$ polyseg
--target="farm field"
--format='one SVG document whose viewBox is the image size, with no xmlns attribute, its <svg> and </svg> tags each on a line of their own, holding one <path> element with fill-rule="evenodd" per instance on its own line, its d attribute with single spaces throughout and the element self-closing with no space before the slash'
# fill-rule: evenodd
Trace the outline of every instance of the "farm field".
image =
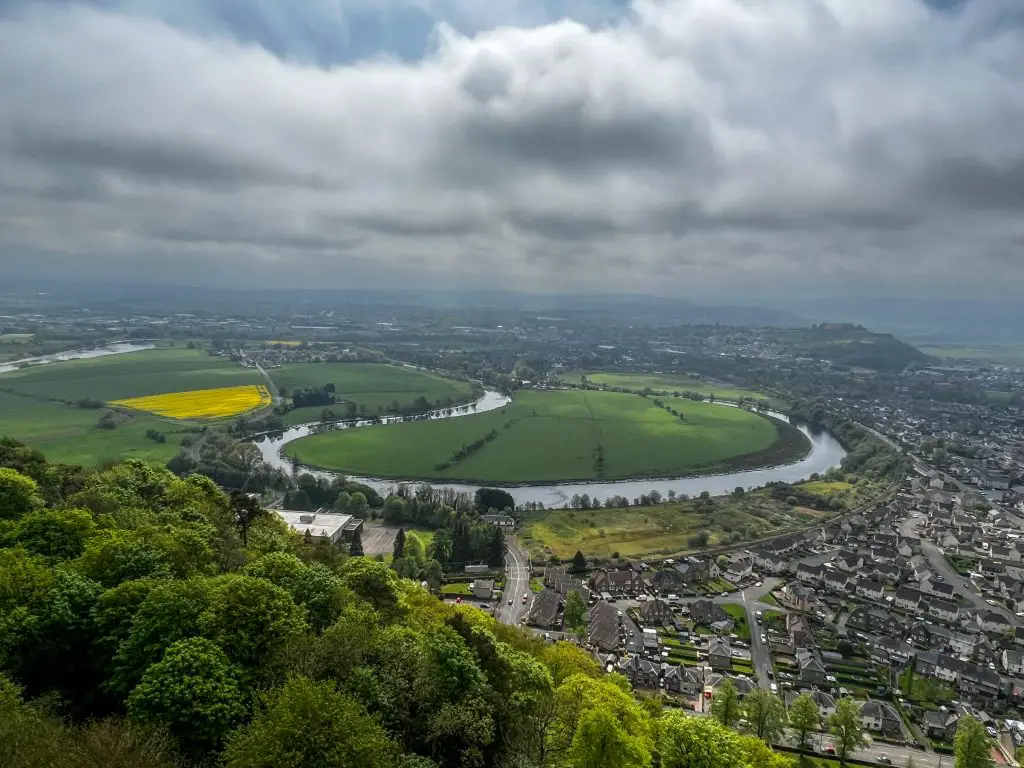
<svg viewBox="0 0 1024 768">
<path fill-rule="evenodd" d="M 97 420 L 104 411 L 97 409 L 84 409 L 54 401 L 40 401 L 0 391 L 0 436 L 10 436 L 44 452 L 51 461 L 92 466 L 123 458 L 135 458 L 164 463 L 178 452 L 183 431 L 181 426 L 155 417 L 137 417 L 127 421 L 114 430 L 97 428 Z M 166 435 L 166 443 L 158 443 L 146 437 L 147 429 L 154 429 Z"/>
<path fill-rule="evenodd" d="M 378 408 L 387 411 L 395 401 L 401 406 L 410 406 L 418 397 L 423 397 L 432 405 L 446 402 L 449 398 L 457 404 L 470 400 L 472 389 L 469 383 L 446 378 L 429 372 L 387 364 L 367 363 L 290 363 L 267 371 L 274 383 L 290 392 L 299 388 L 320 388 L 329 383 L 334 384 L 337 398 L 356 403 L 369 415 L 378 414 Z M 284 417 L 287 424 L 297 424 L 318 419 L 323 407 L 309 407 L 292 410 Z M 343 411 L 344 405 L 332 407 L 336 412 Z"/>
<path fill-rule="evenodd" d="M 0 389 L 28 395 L 38 399 L 65 400 L 73 403 L 82 398 L 106 401 L 195 390 L 265 383 L 258 371 L 242 367 L 226 359 L 209 355 L 203 351 L 174 348 L 160 348 L 138 352 L 33 366 L 0 375 Z"/>
<path fill-rule="evenodd" d="M 116 459 L 134 457 L 160 462 L 167 461 L 178 452 L 181 439 L 187 432 L 190 424 L 142 413 L 118 415 L 116 429 L 102 429 L 96 425 L 104 410 L 97 407 L 77 407 L 80 401 L 102 402 L 212 388 L 263 385 L 259 371 L 243 368 L 225 359 L 211 356 L 200 350 L 162 348 L 112 356 L 52 363 L 0 374 L 0 434 L 15 438 L 41 450 L 53 461 L 93 466 Z M 163 434 L 165 442 L 157 442 L 146 435 L 148 429 Z"/>
<path fill-rule="evenodd" d="M 584 375 L 591 384 L 612 387 L 618 387 L 633 391 L 641 391 L 647 388 L 657 392 L 692 391 L 706 396 L 713 395 L 720 400 L 738 400 L 742 398 L 755 398 L 768 400 L 774 403 L 778 402 L 776 398 L 750 390 L 732 387 L 717 386 L 689 376 L 680 374 L 660 374 L 599 372 L 571 371 L 563 374 L 560 378 L 568 383 L 578 384 Z"/>
<path fill-rule="evenodd" d="M 679 399 L 670 401 L 683 420 L 637 395 L 590 391 L 523 391 L 519 392 L 511 404 L 498 410 L 449 420 L 415 422 L 324 433 L 301 439 L 286 446 L 286 454 L 308 465 L 375 477 L 458 480 L 502 484 L 697 474 L 782 461 L 806 454 L 808 442 L 794 430 L 781 441 L 779 428 L 770 420 L 743 410 Z"/>
<path fill-rule="evenodd" d="M 730 536 L 751 539 L 778 533 L 813 522 L 813 517 L 761 494 L 747 494 L 741 498 L 715 497 L 711 511 L 700 511 L 697 502 L 692 500 L 641 507 L 582 510 L 546 510 L 527 513 L 523 519 L 521 539 L 535 557 L 553 555 L 569 560 L 578 549 L 589 557 L 609 557 L 617 552 L 621 557 L 666 556 L 727 543 Z M 703 532 L 709 534 L 706 545 L 693 539 Z"/>
<path fill-rule="evenodd" d="M 264 385 L 244 385 L 237 387 L 192 390 L 190 391 L 147 396 L 111 401 L 111 405 L 175 419 L 213 419 L 229 417 L 270 405 L 273 400 Z"/>
</svg>

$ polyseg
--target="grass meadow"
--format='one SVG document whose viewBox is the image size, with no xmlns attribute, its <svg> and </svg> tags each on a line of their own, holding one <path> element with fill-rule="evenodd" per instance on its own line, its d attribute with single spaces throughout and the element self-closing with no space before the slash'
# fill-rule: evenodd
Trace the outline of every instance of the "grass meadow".
<svg viewBox="0 0 1024 768">
<path fill-rule="evenodd" d="M 715 497 L 712 509 L 701 511 L 693 500 L 642 507 L 615 508 L 586 510 L 546 510 L 528 513 L 524 516 L 520 534 L 524 543 L 535 556 L 555 555 L 563 559 L 571 558 L 578 549 L 589 557 L 609 557 L 617 552 L 622 557 L 669 556 L 700 548 L 692 540 L 698 533 L 708 532 L 708 547 L 728 543 L 730 537 L 757 538 L 812 523 L 813 517 L 758 492 L 738 497 Z"/>
<path fill-rule="evenodd" d="M 287 454 L 308 465 L 374 477 L 456 480 L 503 484 L 609 479 L 707 473 L 756 464 L 758 454 L 768 452 L 781 440 L 778 426 L 769 420 L 743 410 L 684 400 L 672 400 L 672 406 L 683 415 L 681 419 L 637 395 L 590 391 L 525 391 L 518 392 L 512 403 L 499 410 L 447 420 L 404 423 L 325 433 L 304 438 L 286 446 Z"/>
<path fill-rule="evenodd" d="M 778 403 L 776 398 L 751 390 L 725 386 L 719 386 L 682 374 L 649 374 L 637 372 L 600 372 L 570 371 L 559 377 L 568 383 L 579 384 L 583 375 L 593 384 L 610 387 L 618 387 L 632 391 L 641 391 L 647 388 L 656 392 L 692 391 L 707 396 L 714 395 L 717 399 L 730 400 L 738 400 L 742 398 L 755 398 L 768 400 L 773 403 Z"/>
<path fill-rule="evenodd" d="M 353 402 L 363 407 L 368 415 L 376 414 L 378 407 L 387 410 L 395 400 L 402 406 L 408 406 L 419 397 L 424 397 L 432 404 L 443 403 L 449 398 L 458 403 L 467 402 L 471 396 L 471 386 L 466 382 L 446 378 L 426 371 L 386 364 L 364 363 L 290 363 L 268 371 L 274 383 L 290 392 L 299 388 L 319 388 L 329 383 L 335 384 L 337 398 Z M 296 408 L 288 413 L 285 420 L 291 425 L 316 420 L 323 407 Z M 344 405 L 333 408 L 336 412 L 344 409 Z"/>
</svg>

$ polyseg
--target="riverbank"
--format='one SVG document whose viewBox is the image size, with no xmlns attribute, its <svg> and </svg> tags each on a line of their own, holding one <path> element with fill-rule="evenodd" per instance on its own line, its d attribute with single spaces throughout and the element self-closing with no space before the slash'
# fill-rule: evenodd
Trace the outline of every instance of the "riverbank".
<svg viewBox="0 0 1024 768">
<path fill-rule="evenodd" d="M 813 432 L 803 425 L 793 425 L 810 443 L 810 451 L 802 460 L 782 465 L 711 475 L 634 480 L 550 483 L 545 485 L 512 486 L 508 489 L 517 505 L 528 504 L 558 507 L 568 504 L 573 495 L 585 493 L 602 499 L 618 494 L 630 499 L 655 491 L 666 497 L 670 494 L 696 496 L 704 492 L 717 496 L 731 493 L 738 486 L 747 489 L 757 488 L 772 482 L 796 483 L 816 473 L 823 473 L 838 465 L 846 454 L 842 446 L 827 432 Z M 282 449 L 291 442 L 321 429 L 344 429 L 371 424 L 365 421 L 357 425 L 308 425 L 261 437 L 254 441 L 268 463 L 286 472 L 304 471 L 329 480 L 342 473 L 318 470 L 295 463 L 282 455 Z M 508 404 L 509 397 L 494 391 L 487 391 L 484 396 L 470 407 L 455 409 L 452 413 L 434 412 L 423 417 L 433 419 L 452 418 L 495 410 Z M 400 484 L 393 479 L 356 475 L 346 475 L 355 481 L 365 484 L 386 496 Z M 453 482 L 431 482 L 434 487 L 457 493 L 473 494 L 481 485 Z M 785 421 L 786 415 L 767 411 L 769 417 Z M 427 482 L 419 478 L 408 483 Z"/>
</svg>

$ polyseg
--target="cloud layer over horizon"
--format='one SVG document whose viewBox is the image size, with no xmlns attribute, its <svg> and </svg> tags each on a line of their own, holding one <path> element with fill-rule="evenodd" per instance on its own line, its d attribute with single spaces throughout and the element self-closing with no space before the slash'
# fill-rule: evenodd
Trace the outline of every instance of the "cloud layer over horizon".
<svg viewBox="0 0 1024 768">
<path fill-rule="evenodd" d="M 375 4 L 382 13 L 442 11 L 427 54 L 414 59 L 395 49 L 361 60 L 329 60 L 323 44 L 275 46 L 188 13 L 202 4 L 148 2 L 53 2 L 14 5 L 0 20 L 0 175 L 0 266 L 6 274 L 117 275 L 167 282 L 315 286 L 451 281 L 522 289 L 639 291 L 689 296 L 839 286 L 857 293 L 881 287 L 918 293 L 1011 293 L 1024 288 L 1024 15 L 1020 0 L 985 0 L 941 11 L 918 0 L 639 0 L 628 7 L 610 2 L 563 2 L 560 10 L 581 20 L 551 21 L 551 4 L 400 0 Z M 321 14 L 368 5 L 364 0 L 309 0 L 301 6 Z M 282 31 L 303 38 L 312 22 Z"/>
</svg>

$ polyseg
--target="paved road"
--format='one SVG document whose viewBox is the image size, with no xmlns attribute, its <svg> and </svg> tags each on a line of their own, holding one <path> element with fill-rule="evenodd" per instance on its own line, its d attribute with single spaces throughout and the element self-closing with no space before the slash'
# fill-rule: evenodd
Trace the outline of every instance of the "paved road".
<svg viewBox="0 0 1024 768">
<path fill-rule="evenodd" d="M 751 660 L 757 677 L 758 687 L 769 689 L 771 681 L 767 673 L 771 668 L 771 651 L 761 640 L 761 628 L 756 619 L 756 610 L 762 610 L 754 607 L 759 604 L 754 599 L 748 600 L 745 593 L 741 593 L 743 598 L 743 604 L 746 611 L 747 625 L 750 630 L 750 644 Z"/>
<path fill-rule="evenodd" d="M 519 544 L 514 534 L 508 534 L 506 538 L 506 580 L 501 602 L 496 612 L 498 620 L 507 624 L 518 625 L 528 612 L 532 601 L 532 593 L 530 589 L 530 559 L 528 554 Z M 524 604 L 521 597 L 525 594 L 529 596 L 528 602 Z M 512 605 L 508 604 L 508 599 L 512 599 Z"/>
<path fill-rule="evenodd" d="M 943 555 L 942 550 L 929 540 L 921 538 L 922 552 L 927 559 L 933 571 L 937 574 L 942 576 L 944 580 L 952 586 L 956 594 L 966 599 L 976 609 L 987 611 L 995 611 L 1009 620 L 1012 626 L 1019 626 L 1021 622 L 1020 618 L 1003 606 L 990 604 L 979 594 L 972 590 L 969 580 L 959 574 L 948 562 Z M 901 525 L 900 529 L 902 535 L 916 534 L 916 530 L 921 518 L 908 517 Z"/>
</svg>

